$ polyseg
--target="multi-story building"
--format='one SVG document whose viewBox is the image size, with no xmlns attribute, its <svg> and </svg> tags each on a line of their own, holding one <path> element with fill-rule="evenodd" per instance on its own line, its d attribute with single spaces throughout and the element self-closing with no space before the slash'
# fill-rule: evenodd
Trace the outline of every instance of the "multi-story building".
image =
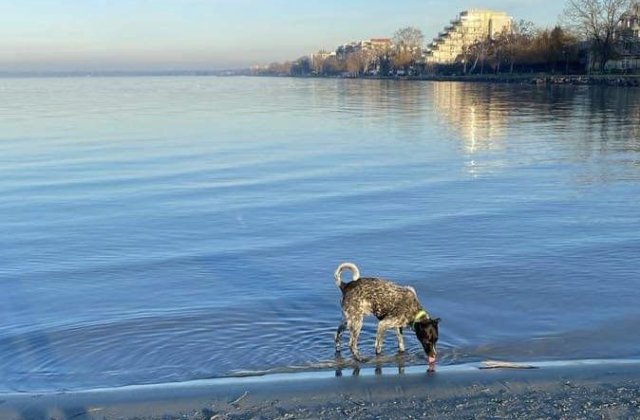
<svg viewBox="0 0 640 420">
<path fill-rule="evenodd" d="M 640 40 L 640 2 L 636 2 L 631 8 L 628 12 L 624 14 L 619 25 L 619 30 L 618 32 L 621 37 L 635 41 Z"/>
<path fill-rule="evenodd" d="M 367 48 L 374 51 L 380 52 L 389 51 L 392 47 L 392 40 L 389 38 L 373 38 L 365 42 Z"/>
<path fill-rule="evenodd" d="M 640 69 L 640 2 L 636 2 L 623 16 L 618 25 L 615 35 L 618 42 L 618 56 L 614 59 L 608 61 L 605 67 L 608 70 L 616 70 L 636 72 Z"/>
<path fill-rule="evenodd" d="M 391 38 L 372 38 L 368 40 L 354 41 L 338 46 L 335 51 L 329 52 L 322 50 L 312 54 L 309 57 L 314 72 L 318 73 L 322 71 L 323 63 L 328 59 L 333 57 L 341 61 L 348 61 L 350 58 L 353 66 L 355 62 L 361 69 L 360 71 L 370 74 L 378 74 L 380 70 L 381 59 L 386 58 L 393 47 Z"/>
<path fill-rule="evenodd" d="M 336 55 L 335 51 L 331 52 L 330 52 L 323 50 L 319 50 L 319 51 L 310 55 L 310 56 L 312 63 L 319 62 L 321 62 L 332 56 Z"/>
<path fill-rule="evenodd" d="M 504 12 L 481 9 L 471 9 L 466 11 L 461 12 L 457 18 L 450 21 L 450 25 L 445 27 L 438 35 L 428 47 L 425 56 L 427 63 L 446 64 L 454 63 L 463 53 L 465 49 L 478 41 L 489 38 L 492 38 L 504 30 L 510 30 L 512 23 L 512 18 Z"/>
<path fill-rule="evenodd" d="M 366 53 L 373 53 L 375 54 L 385 52 L 392 48 L 392 40 L 389 38 L 374 38 L 367 40 L 355 41 L 339 46 L 336 50 L 336 55 L 341 58 L 345 58 L 349 54 L 361 52 Z"/>
</svg>

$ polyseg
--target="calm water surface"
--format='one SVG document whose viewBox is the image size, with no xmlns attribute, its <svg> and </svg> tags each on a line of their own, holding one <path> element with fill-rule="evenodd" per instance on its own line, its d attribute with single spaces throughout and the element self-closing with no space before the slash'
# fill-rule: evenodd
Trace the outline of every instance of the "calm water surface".
<svg viewBox="0 0 640 420">
<path fill-rule="evenodd" d="M 380 275 L 415 287 L 426 308 L 441 318 L 441 365 L 490 359 L 533 360 L 640 357 L 640 89 L 517 86 L 455 83 L 183 77 L 173 78 L 0 79 L 0 392 L 77 389 L 175 381 L 277 371 L 335 368 L 332 337 L 340 318 L 339 293 L 332 280 L 333 269 L 343 260 L 356 261 L 364 275 Z M 425 363 L 415 337 L 408 337 L 407 365 Z M 364 353 L 372 356 L 374 323 L 371 319 L 360 342 Z M 395 336 L 389 332 L 382 363 L 394 364 Z"/>
</svg>

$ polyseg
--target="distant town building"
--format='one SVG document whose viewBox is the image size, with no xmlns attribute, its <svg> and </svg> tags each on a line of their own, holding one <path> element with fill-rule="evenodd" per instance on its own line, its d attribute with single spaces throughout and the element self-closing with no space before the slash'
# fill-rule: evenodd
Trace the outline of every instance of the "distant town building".
<svg viewBox="0 0 640 420">
<path fill-rule="evenodd" d="M 314 65 L 317 64 L 321 63 L 328 58 L 336 55 L 335 51 L 329 52 L 324 50 L 320 50 L 320 51 L 310 55 L 311 61 Z"/>
<path fill-rule="evenodd" d="M 512 18 L 504 12 L 481 9 L 472 9 L 461 12 L 457 18 L 450 21 L 450 25 L 445 27 L 429 45 L 425 54 L 426 63 L 445 64 L 453 63 L 458 59 L 465 49 L 480 40 L 491 38 L 505 30 L 511 30 Z"/>
<path fill-rule="evenodd" d="M 618 41 L 618 58 L 609 60 L 605 66 L 606 70 L 632 71 L 634 72 L 640 70 L 640 2 L 636 2 L 623 16 L 618 26 L 615 36 Z"/>
<path fill-rule="evenodd" d="M 335 51 L 328 52 L 323 50 L 310 54 L 309 57 L 314 74 L 318 74 L 326 70 L 324 64 L 329 59 L 333 57 L 340 62 L 347 63 L 347 67 L 357 67 L 359 72 L 366 73 L 371 75 L 379 73 L 381 68 L 381 60 L 388 58 L 390 52 L 393 48 L 393 43 L 391 38 L 373 38 L 366 40 L 354 41 L 346 43 L 337 47 Z M 352 74 L 354 71 L 347 69 L 346 74 Z"/>
<path fill-rule="evenodd" d="M 344 59 L 347 55 L 360 52 L 374 55 L 385 52 L 392 48 L 392 40 L 389 38 L 372 38 L 368 40 L 353 41 L 342 45 L 336 49 L 335 53 L 339 58 Z"/>
<path fill-rule="evenodd" d="M 640 1 L 631 7 L 631 9 L 624 14 L 619 25 L 619 34 L 624 38 L 630 39 L 636 41 L 640 39 Z"/>
<path fill-rule="evenodd" d="M 323 50 L 321 50 L 314 54 L 312 54 L 312 57 L 319 59 L 325 59 L 329 57 L 334 56 L 336 55 L 335 51 L 330 52 Z"/>
<path fill-rule="evenodd" d="M 365 48 L 374 51 L 381 52 L 388 51 L 392 46 L 392 40 L 389 38 L 373 38 L 365 42 Z"/>
</svg>

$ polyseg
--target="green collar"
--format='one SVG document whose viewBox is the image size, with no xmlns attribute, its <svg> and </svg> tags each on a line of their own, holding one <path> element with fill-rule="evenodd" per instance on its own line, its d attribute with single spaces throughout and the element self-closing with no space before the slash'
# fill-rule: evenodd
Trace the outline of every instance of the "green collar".
<svg viewBox="0 0 640 420">
<path fill-rule="evenodd" d="M 429 314 L 424 310 L 420 310 L 415 316 L 412 322 L 411 321 L 411 326 L 415 331 L 415 324 L 425 318 L 429 318 Z"/>
</svg>

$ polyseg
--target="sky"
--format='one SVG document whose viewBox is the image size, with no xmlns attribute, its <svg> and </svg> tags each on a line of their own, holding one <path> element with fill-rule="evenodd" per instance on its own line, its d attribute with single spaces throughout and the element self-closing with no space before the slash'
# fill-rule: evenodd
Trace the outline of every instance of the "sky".
<svg viewBox="0 0 640 420">
<path fill-rule="evenodd" d="M 485 8 L 504 11 L 514 18 L 530 20 L 541 27 L 554 26 L 564 6 L 564 0 L 400 0 L 0 0 L 0 71 L 167 70 L 206 70 L 243 68 L 253 65 L 295 59 L 321 49 L 331 50 L 345 42 L 376 37 L 391 37 L 397 29 L 408 26 L 418 27 L 429 41 L 462 11 L 473 8 Z"/>
</svg>

